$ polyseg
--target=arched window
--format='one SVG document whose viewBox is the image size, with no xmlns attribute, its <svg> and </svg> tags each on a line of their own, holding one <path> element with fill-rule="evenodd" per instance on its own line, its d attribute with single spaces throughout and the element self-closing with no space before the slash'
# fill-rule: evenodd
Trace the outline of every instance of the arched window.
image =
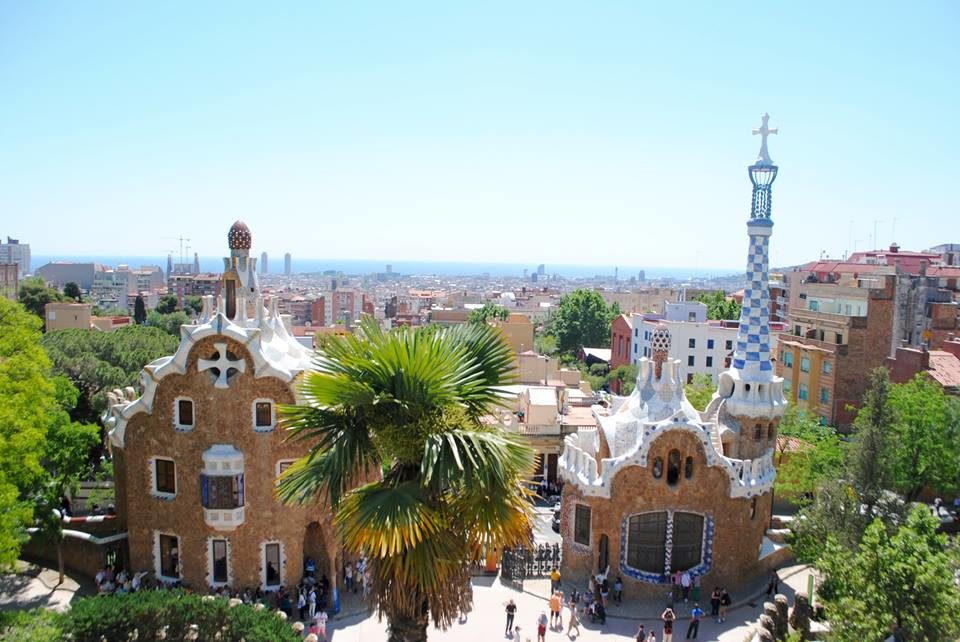
<svg viewBox="0 0 960 642">
<path fill-rule="evenodd" d="M 658 479 L 662 477 L 663 469 L 663 462 L 662 458 L 658 457 L 654 459 L 652 470 L 653 478 Z"/>
<path fill-rule="evenodd" d="M 755 425 L 754 436 L 755 441 L 760 441 L 762 438 L 762 425 L 758 423 L 758 424 Z"/>
<path fill-rule="evenodd" d="M 692 456 L 687 456 L 685 462 L 684 475 L 686 479 L 691 479 L 693 475 L 693 470 L 694 464 Z"/>
<path fill-rule="evenodd" d="M 674 449 L 669 452 L 667 470 L 667 483 L 670 485 L 676 485 L 679 480 L 681 472 L 681 457 L 678 450 Z"/>
</svg>

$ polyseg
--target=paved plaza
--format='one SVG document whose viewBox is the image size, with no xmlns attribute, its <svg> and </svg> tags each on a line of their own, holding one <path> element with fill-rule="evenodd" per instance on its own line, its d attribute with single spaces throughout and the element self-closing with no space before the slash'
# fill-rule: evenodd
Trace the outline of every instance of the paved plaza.
<svg viewBox="0 0 960 642">
<path fill-rule="evenodd" d="M 474 608 L 465 623 L 455 623 L 447 632 L 431 628 L 428 632 L 429 640 L 448 642 L 490 642 L 496 640 L 511 642 L 536 641 L 536 620 L 541 612 L 548 612 L 547 599 L 527 591 L 519 592 L 502 585 L 498 579 L 491 577 L 474 578 Z M 564 608 L 564 626 L 563 631 L 548 629 L 546 639 L 561 642 L 565 640 L 604 641 L 633 640 L 640 622 L 656 631 L 658 641 L 662 640 L 661 621 L 657 618 L 638 618 L 609 615 L 606 625 L 590 624 L 588 618 L 581 625 L 581 636 L 566 637 L 567 610 Z M 735 607 L 728 611 L 726 623 L 716 624 L 707 616 L 701 623 L 698 641 L 745 642 L 762 610 L 763 596 L 757 595 L 748 603 L 734 595 Z M 361 615 L 332 620 L 328 626 L 328 637 L 331 642 L 372 642 L 386 639 L 384 622 L 378 622 L 375 616 Z M 788 596 L 791 601 L 796 590 L 806 590 L 809 569 L 803 565 L 781 569 L 780 592 Z M 521 628 L 519 638 L 504 636 L 504 603 L 512 597 L 518 606 L 515 624 Z M 688 622 L 686 617 L 693 603 L 685 605 L 681 602 L 674 607 L 681 619 L 675 629 L 674 640 L 684 639 Z M 634 611 L 649 612 L 661 607 L 645 604 L 635 606 Z M 709 613 L 709 602 L 700 605 Z"/>
</svg>

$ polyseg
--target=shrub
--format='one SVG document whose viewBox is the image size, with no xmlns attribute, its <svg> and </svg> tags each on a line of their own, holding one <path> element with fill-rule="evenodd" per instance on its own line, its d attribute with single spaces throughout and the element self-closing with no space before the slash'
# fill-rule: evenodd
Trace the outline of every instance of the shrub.
<svg viewBox="0 0 960 642">
<path fill-rule="evenodd" d="M 0 612 L 0 642 L 58 642 L 63 639 L 63 627 L 65 616 L 61 614 L 48 609 L 35 609 L 27 611 L 10 611 Z"/>
<path fill-rule="evenodd" d="M 197 639 L 233 641 L 243 639 L 247 642 L 268 641 L 300 641 L 288 623 L 271 611 L 260 611 L 245 605 L 230 607 L 227 599 L 193 594 L 179 591 L 143 591 L 135 593 L 87 598 L 76 602 L 65 615 L 64 632 L 72 635 L 75 642 L 127 642 L 131 633 L 137 629 L 139 642 L 150 642 L 163 639 L 171 641 L 189 639 L 187 635 L 192 624 L 197 626 Z"/>
</svg>

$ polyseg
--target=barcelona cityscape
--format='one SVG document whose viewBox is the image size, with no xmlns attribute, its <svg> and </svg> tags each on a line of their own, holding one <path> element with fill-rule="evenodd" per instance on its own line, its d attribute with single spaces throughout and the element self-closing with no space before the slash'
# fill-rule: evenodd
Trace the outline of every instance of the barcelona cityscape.
<svg viewBox="0 0 960 642">
<path fill-rule="evenodd" d="M 0 76 L 4 84 L 0 253 L 0 641 L 469 642 L 490 641 L 948 642 L 960 640 L 960 216 L 957 203 L 960 6 L 944 2 L 866 5 L 385 3 L 11 4 L 0 6 Z"/>
</svg>

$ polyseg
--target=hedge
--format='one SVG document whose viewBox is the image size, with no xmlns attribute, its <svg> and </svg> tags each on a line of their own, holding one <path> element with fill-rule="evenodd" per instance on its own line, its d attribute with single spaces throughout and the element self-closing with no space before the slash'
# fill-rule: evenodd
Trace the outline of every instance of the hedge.
<svg viewBox="0 0 960 642">
<path fill-rule="evenodd" d="M 60 616 L 50 616 L 48 611 L 31 611 L 36 621 L 29 621 L 26 617 L 12 618 L 0 635 L 2 641 L 69 639 L 78 642 L 128 642 L 135 630 L 138 642 L 193 640 L 235 642 L 300 642 L 301 636 L 294 632 L 289 623 L 274 612 L 241 605 L 234 606 L 224 598 L 192 594 L 180 591 L 143 591 L 134 593 L 84 598 L 74 603 L 68 611 Z M 42 621 L 45 628 L 58 627 L 45 637 L 28 631 Z"/>
</svg>

